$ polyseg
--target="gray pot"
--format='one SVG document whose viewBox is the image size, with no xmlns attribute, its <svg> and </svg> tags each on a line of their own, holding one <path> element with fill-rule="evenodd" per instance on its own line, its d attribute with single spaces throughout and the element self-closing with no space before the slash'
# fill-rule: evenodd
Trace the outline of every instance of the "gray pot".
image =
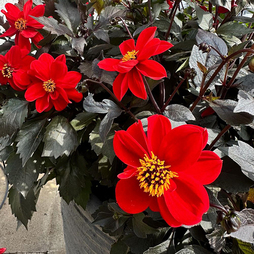
<svg viewBox="0 0 254 254">
<path fill-rule="evenodd" d="M 113 238 L 103 232 L 100 227 L 92 223 L 93 219 L 91 215 L 100 205 L 100 201 L 93 195 L 88 203 L 86 210 L 71 201 L 69 205 L 63 200 L 61 202 L 61 206 L 63 223 L 65 244 L 66 246 L 66 254 L 105 254 L 110 253 L 111 246 L 114 242 Z"/>
</svg>

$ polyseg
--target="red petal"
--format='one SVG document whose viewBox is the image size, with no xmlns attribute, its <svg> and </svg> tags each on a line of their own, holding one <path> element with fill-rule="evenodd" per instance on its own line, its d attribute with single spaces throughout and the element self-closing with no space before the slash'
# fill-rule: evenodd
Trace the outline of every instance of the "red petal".
<svg viewBox="0 0 254 254">
<path fill-rule="evenodd" d="M 7 31 L 3 33 L 0 37 L 10 37 L 17 33 L 17 30 L 15 28 L 11 26 Z"/>
<path fill-rule="evenodd" d="M 125 131 L 117 131 L 115 134 L 113 141 L 113 145 L 116 156 L 123 162 L 128 165 L 134 167 L 138 167 L 141 165 L 139 161 L 141 159 L 143 159 L 145 154 L 148 152 L 144 150 L 144 149 L 129 133 Z"/>
<path fill-rule="evenodd" d="M 66 64 L 63 63 L 59 61 L 55 61 L 51 64 L 50 69 L 50 76 L 56 83 L 57 81 L 58 80 L 64 78 L 67 73 L 68 70 Z"/>
<path fill-rule="evenodd" d="M 118 64 L 120 61 L 119 59 L 107 58 L 103 60 L 98 63 L 99 68 L 103 69 L 107 71 L 115 71 L 115 70 L 114 66 Z"/>
<path fill-rule="evenodd" d="M 20 9 L 16 6 L 10 3 L 7 3 L 5 6 L 6 9 L 8 13 L 8 17 L 11 17 L 12 20 L 15 20 L 19 18 L 19 14 L 21 13 Z M 5 14 L 4 12 L 6 11 L 3 12 L 3 9 L 2 12 Z"/>
<path fill-rule="evenodd" d="M 123 56 L 129 51 L 131 51 L 135 49 L 135 41 L 132 39 L 128 39 L 130 40 L 127 40 L 123 42 L 119 45 L 119 48 Z"/>
<path fill-rule="evenodd" d="M 7 52 L 5 56 L 8 62 L 12 68 L 16 68 L 15 69 L 20 67 L 21 63 L 21 52 L 19 46 L 12 46 L 10 50 Z"/>
<path fill-rule="evenodd" d="M 27 19 L 27 27 L 35 29 L 41 29 L 45 26 L 34 19 L 35 18 L 30 17 L 30 13 L 29 16 Z"/>
<path fill-rule="evenodd" d="M 133 214 L 139 213 L 147 209 L 151 201 L 151 197 L 140 189 L 139 184 L 135 177 L 132 177 L 128 179 L 121 180 L 117 183 L 115 191 L 116 196 L 116 200 L 118 204 L 125 212 Z"/>
<path fill-rule="evenodd" d="M 144 131 L 143 126 L 140 120 L 139 121 L 131 125 L 127 130 L 127 131 L 142 147 L 146 150 L 149 155 L 150 153 L 150 149 L 148 148 L 147 139 L 147 138 Z"/>
<path fill-rule="evenodd" d="M 155 197 L 151 199 L 151 203 L 149 204 L 149 208 L 154 212 L 159 212 L 160 210 L 158 203 L 157 198 L 155 198 Z"/>
<path fill-rule="evenodd" d="M 27 20 L 28 15 L 32 8 L 32 4 L 33 4 L 32 0 L 28 0 L 24 5 L 23 10 L 25 20 L 26 18 Z"/>
<path fill-rule="evenodd" d="M 126 74 L 128 79 L 127 82 L 128 82 L 128 86 L 132 93 L 137 97 L 145 100 L 147 98 L 147 94 L 144 83 L 143 79 L 139 71 L 135 68 L 133 68 L 130 72 Z"/>
<path fill-rule="evenodd" d="M 65 76 L 61 79 L 61 82 L 60 80 L 58 81 L 62 83 L 61 87 L 65 89 L 74 89 L 77 85 L 80 80 L 81 80 L 82 76 L 81 74 L 75 71 L 71 71 L 67 72 Z"/>
<path fill-rule="evenodd" d="M 27 38 L 31 38 L 35 36 L 38 32 L 33 28 L 27 28 L 23 30 L 19 33 L 24 37 Z"/>
<path fill-rule="evenodd" d="M 156 38 L 153 39 L 148 43 L 147 44 L 143 50 L 142 50 L 140 54 L 136 55 L 138 56 L 137 59 L 138 60 L 140 61 L 148 59 L 153 55 L 156 55 L 156 53 L 155 53 L 160 44 L 160 40 Z"/>
<path fill-rule="evenodd" d="M 21 70 L 18 71 L 14 73 L 13 74 L 13 80 L 16 86 L 20 88 L 21 90 L 25 90 L 30 83 L 30 81 L 29 77 L 26 72 L 25 72 Z"/>
<path fill-rule="evenodd" d="M 155 53 L 155 55 L 161 54 L 162 53 L 166 51 L 172 47 L 174 46 L 174 45 L 166 41 L 160 41 L 160 43 Z"/>
<path fill-rule="evenodd" d="M 176 172 L 184 170 L 188 168 L 198 161 L 200 155 L 203 148 L 203 137 L 206 129 L 200 127 L 196 129 L 196 126 L 190 125 L 182 125 L 171 130 L 164 138 L 161 143 L 161 148 L 158 155 L 159 158 L 166 161 L 166 165 L 171 165 L 171 170 Z"/>
<path fill-rule="evenodd" d="M 219 175 L 221 171 L 222 165 L 222 161 L 219 157 L 218 155 L 211 151 L 202 151 L 202 152 L 197 162 L 191 167 L 183 171 L 184 174 L 189 175 L 198 181 L 203 185 L 206 185 L 212 183 Z"/>
<path fill-rule="evenodd" d="M 53 105 L 49 103 L 49 95 L 47 94 L 41 98 L 39 98 L 37 99 L 35 104 L 36 108 L 36 110 L 40 113 L 44 111 L 47 111 L 51 109 Z"/>
<path fill-rule="evenodd" d="M 17 45 L 22 49 L 24 49 L 28 51 L 29 53 L 31 49 L 31 45 L 29 39 L 22 36 L 21 33 L 18 33 L 16 37 L 15 36 L 15 41 L 16 45 Z"/>
<path fill-rule="evenodd" d="M 119 74 L 115 79 L 113 83 L 113 91 L 119 101 L 121 101 L 126 92 L 127 92 L 128 88 L 127 78 L 127 74 Z"/>
<path fill-rule="evenodd" d="M 151 150 L 156 155 L 158 155 L 159 151 L 161 148 L 161 143 L 164 138 L 166 135 L 171 129 L 171 124 L 168 118 L 164 116 L 160 115 L 155 115 L 148 117 L 148 128 L 147 133 L 148 143 Z"/>
<path fill-rule="evenodd" d="M 159 63 L 153 60 L 145 60 L 141 62 L 135 67 L 143 74 L 143 75 L 153 79 L 158 80 L 162 78 L 167 76 L 167 74 L 165 68 Z"/>
<path fill-rule="evenodd" d="M 75 89 L 71 89 L 65 90 L 67 94 L 69 99 L 74 101 L 76 102 L 80 102 L 83 98 L 83 94 L 79 92 L 74 88 Z"/>
<path fill-rule="evenodd" d="M 32 38 L 31 39 L 32 41 L 37 48 L 41 48 L 42 47 L 37 44 L 44 38 L 39 32 Z"/>
<path fill-rule="evenodd" d="M 200 222 L 204 213 L 209 209 L 209 198 L 207 193 L 204 187 L 197 181 L 193 178 L 189 178 L 181 174 L 178 178 L 173 178 L 177 186 L 176 190 L 172 192 L 166 191 L 164 194 L 164 198 L 168 209 L 174 218 L 178 221 L 185 225 L 194 225 Z"/>
<path fill-rule="evenodd" d="M 25 93 L 25 99 L 30 102 L 42 97 L 45 96 L 46 92 L 43 88 L 41 83 L 35 83 L 28 87 L 28 88 Z"/>
<path fill-rule="evenodd" d="M 50 67 L 54 59 L 51 55 L 47 53 L 43 53 L 39 58 L 39 59 L 32 62 L 31 65 L 31 69 L 35 71 L 36 72 L 35 76 L 44 81 L 46 81 L 50 79 Z"/>
<path fill-rule="evenodd" d="M 65 64 L 66 64 L 66 58 L 64 54 L 60 55 L 55 59 L 55 61 L 59 61 Z"/>
<path fill-rule="evenodd" d="M 126 179 L 131 177 L 134 176 L 137 170 L 138 169 L 128 166 L 123 170 L 125 171 L 117 175 L 118 178 L 121 179 Z"/>
<path fill-rule="evenodd" d="M 137 40 L 136 46 L 136 50 L 138 50 L 141 54 L 142 50 L 146 50 L 145 48 L 146 44 L 150 42 L 154 37 L 157 27 L 151 27 L 144 29 L 140 34 Z"/>
<path fill-rule="evenodd" d="M 174 227 L 178 227 L 182 225 L 182 223 L 178 221 L 173 217 L 168 209 L 167 205 L 166 205 L 164 197 L 162 196 L 157 199 L 159 207 L 160 213 L 163 218 L 169 226 Z"/>
<path fill-rule="evenodd" d="M 6 250 L 6 248 L 0 248 L 0 254 L 3 254 Z"/>
<path fill-rule="evenodd" d="M 66 102 L 66 100 L 61 96 L 64 94 L 59 94 L 59 98 L 58 96 L 57 100 L 52 100 L 52 102 L 54 106 L 57 111 L 61 111 L 66 108 L 67 104 L 68 106 L 68 102 Z"/>
<path fill-rule="evenodd" d="M 128 61 L 124 61 L 126 62 L 121 61 L 116 65 L 114 67 L 115 70 L 120 73 L 125 73 L 131 71 L 135 65 L 136 66 L 138 63 L 138 61 L 136 60 L 130 60 Z"/>
<path fill-rule="evenodd" d="M 44 15 L 45 9 L 45 5 L 43 4 L 44 5 L 39 5 L 35 6 L 31 11 L 30 9 L 29 15 L 36 17 L 39 17 Z"/>
</svg>

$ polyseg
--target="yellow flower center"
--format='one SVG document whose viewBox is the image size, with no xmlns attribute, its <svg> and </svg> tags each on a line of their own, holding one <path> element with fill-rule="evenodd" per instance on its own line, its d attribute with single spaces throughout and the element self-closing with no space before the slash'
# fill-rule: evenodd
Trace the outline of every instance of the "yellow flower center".
<svg viewBox="0 0 254 254">
<path fill-rule="evenodd" d="M 24 18 L 20 18 L 16 20 L 15 23 L 15 27 L 18 31 L 22 32 L 21 31 L 27 28 L 26 27 L 27 20 L 23 19 Z"/>
<path fill-rule="evenodd" d="M 43 83 L 43 87 L 45 91 L 49 93 L 53 93 L 56 87 L 55 82 L 51 79 L 48 80 Z"/>
<path fill-rule="evenodd" d="M 122 61 L 125 62 L 131 60 L 135 60 L 136 58 L 136 54 L 139 52 L 135 50 L 131 50 L 133 51 L 129 51 L 123 56 Z"/>
<path fill-rule="evenodd" d="M 2 73 L 3 77 L 8 78 L 12 78 L 12 74 L 14 70 L 15 69 L 11 68 L 7 63 L 5 64 L 4 65 L 2 69 Z"/>
<path fill-rule="evenodd" d="M 137 168 L 137 172 L 136 176 L 138 181 L 139 181 L 139 186 L 145 190 L 143 191 L 150 194 L 148 195 L 160 197 L 164 194 L 164 191 L 168 190 L 170 187 L 170 179 L 175 178 L 173 177 L 178 177 L 178 173 L 168 170 L 172 166 L 168 165 L 164 165 L 165 161 L 164 161 L 159 160 L 151 151 L 152 156 L 151 160 L 147 155 L 145 155 L 143 161 L 141 158 L 140 161 L 141 166 Z"/>
</svg>

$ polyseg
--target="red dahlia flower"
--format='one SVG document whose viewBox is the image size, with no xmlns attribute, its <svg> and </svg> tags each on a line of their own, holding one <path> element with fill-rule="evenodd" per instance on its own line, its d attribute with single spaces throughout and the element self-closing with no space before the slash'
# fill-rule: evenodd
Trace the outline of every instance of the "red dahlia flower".
<svg viewBox="0 0 254 254">
<path fill-rule="evenodd" d="M 0 254 L 3 254 L 6 250 L 6 248 L 0 248 Z"/>
<path fill-rule="evenodd" d="M 26 49 L 22 49 L 21 50 L 19 46 L 13 46 L 4 56 L 0 54 L 0 84 L 5 86 L 8 82 L 9 83 L 13 89 L 20 91 L 21 90 L 25 90 L 30 83 L 30 80 L 28 75 L 27 72 L 30 68 L 30 66 L 31 62 L 35 60 L 35 58 L 31 56 L 27 56 L 28 52 Z"/>
<path fill-rule="evenodd" d="M 77 84 L 81 78 L 81 74 L 75 71 L 68 71 L 66 64 L 66 59 L 64 55 L 60 55 L 55 60 L 49 53 L 43 53 L 39 58 L 39 59 L 32 62 L 30 67 L 31 69 L 29 72 L 32 82 L 28 88 L 25 94 L 26 100 L 31 102 L 36 100 L 36 110 L 40 113 L 44 111 L 48 111 L 54 107 L 57 111 L 61 111 L 70 103 L 70 99 L 78 103 L 84 96 L 75 89 Z"/>
<path fill-rule="evenodd" d="M 163 218 L 170 226 L 175 227 L 183 225 L 193 225 L 200 222 L 204 213 L 209 209 L 209 200 L 208 195 L 203 185 L 209 184 L 217 178 L 221 170 L 222 162 L 218 156 L 212 151 L 202 151 L 206 144 L 208 139 L 208 135 L 206 129 L 193 125 L 184 125 L 171 129 L 171 123 L 167 118 L 161 115 L 155 115 L 148 118 L 148 129 L 146 135 L 140 121 L 132 125 L 125 131 L 117 131 L 115 135 L 113 143 L 116 156 L 125 163 L 127 167 L 124 172 L 118 175 L 120 179 L 116 186 L 116 199 L 120 207 L 126 212 L 133 214 L 140 213 L 149 207 L 153 211 L 159 212 Z"/>
<path fill-rule="evenodd" d="M 169 6 L 169 10 L 173 8 L 173 6 L 174 2 L 169 0 L 167 0 L 167 2 Z"/>
<path fill-rule="evenodd" d="M 3 34 L 0 37 L 3 37 L 16 35 L 15 40 L 16 45 L 18 45 L 22 48 L 26 48 L 30 51 L 31 44 L 30 46 L 29 38 L 31 38 L 32 42 L 38 47 L 37 43 L 44 37 L 35 29 L 42 29 L 44 25 L 43 25 L 30 16 L 38 17 L 43 16 L 45 11 L 45 5 L 38 5 L 32 9 L 32 4 L 33 4 L 32 0 L 28 0 L 24 5 L 23 12 L 16 6 L 8 2 L 5 6 L 7 12 L 4 10 L 1 11 L 6 17 L 11 27 Z"/>
<path fill-rule="evenodd" d="M 134 95 L 140 98 L 144 99 L 148 98 L 144 84 L 142 75 L 149 77 L 153 79 L 158 80 L 167 76 L 166 71 L 164 67 L 157 62 L 153 60 L 149 60 L 150 57 L 161 53 L 167 50 L 173 46 L 172 44 L 166 41 L 162 41 L 154 37 L 157 27 L 150 27 L 143 30 L 140 34 L 137 40 L 136 45 L 134 39 L 127 40 L 120 44 L 119 48 L 123 56 L 122 59 L 118 59 L 108 58 L 101 61 L 98 64 L 99 67 L 107 71 L 116 71 L 120 73 L 116 78 L 113 83 L 113 91 L 117 98 L 121 100 L 129 88 Z"/>
</svg>

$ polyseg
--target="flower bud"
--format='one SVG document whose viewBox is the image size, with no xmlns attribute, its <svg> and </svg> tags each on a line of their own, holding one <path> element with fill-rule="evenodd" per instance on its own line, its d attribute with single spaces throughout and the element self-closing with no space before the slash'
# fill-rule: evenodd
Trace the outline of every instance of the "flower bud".
<svg viewBox="0 0 254 254">
<path fill-rule="evenodd" d="M 254 72 L 254 57 L 252 57 L 248 65 L 251 72 Z"/>
<path fill-rule="evenodd" d="M 206 43 L 202 43 L 200 44 L 199 45 L 199 50 L 202 50 L 203 53 L 209 53 L 211 51 L 211 47 Z"/>
</svg>

